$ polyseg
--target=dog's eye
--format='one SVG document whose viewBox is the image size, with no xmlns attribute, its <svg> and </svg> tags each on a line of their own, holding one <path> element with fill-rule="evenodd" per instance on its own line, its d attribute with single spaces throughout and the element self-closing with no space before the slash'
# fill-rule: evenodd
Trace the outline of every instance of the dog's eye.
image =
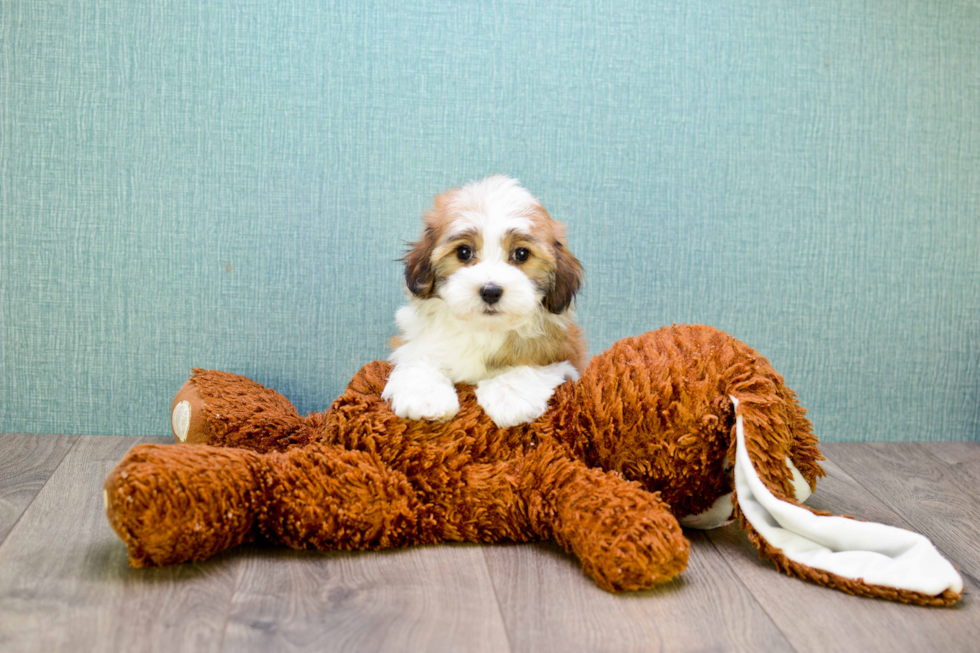
<svg viewBox="0 0 980 653">
<path fill-rule="evenodd" d="M 513 254 L 514 259 L 518 262 L 523 262 L 527 261 L 530 255 L 530 251 L 526 248 L 521 247 L 516 249 Z"/>
<path fill-rule="evenodd" d="M 472 249 L 467 245 L 461 245 L 456 248 L 456 252 L 457 258 L 461 261 L 469 261 L 472 257 Z"/>
</svg>

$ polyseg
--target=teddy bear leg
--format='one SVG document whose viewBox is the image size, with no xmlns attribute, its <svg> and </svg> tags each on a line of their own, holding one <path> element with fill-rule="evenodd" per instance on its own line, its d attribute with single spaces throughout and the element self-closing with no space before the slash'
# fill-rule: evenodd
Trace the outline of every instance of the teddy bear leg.
<svg viewBox="0 0 980 653">
<path fill-rule="evenodd" d="M 171 419 L 172 432 L 176 440 L 181 443 L 194 444 L 207 444 L 211 437 L 210 423 L 204 417 L 204 401 L 193 382 L 189 379 L 183 385 L 175 396 L 172 402 Z"/>
<path fill-rule="evenodd" d="M 334 549 L 381 548 L 439 541 L 433 528 L 421 528 L 423 509 L 405 475 L 388 469 L 372 454 L 321 445 L 263 454 L 241 449 L 194 445 L 183 446 L 139 445 L 133 448 L 108 476 L 105 485 L 106 510 L 111 526 L 128 547 L 130 563 L 135 567 L 159 566 L 201 560 L 260 536 L 293 548 Z"/>
<path fill-rule="evenodd" d="M 524 458 L 489 463 L 471 463 L 456 470 L 441 464 L 439 469 L 411 470 L 408 475 L 424 504 L 419 513 L 419 526 L 428 536 L 439 541 L 462 541 L 484 543 L 502 541 L 524 541 L 541 539 L 529 520 L 520 488 Z"/>
<path fill-rule="evenodd" d="M 198 445 L 177 446 L 139 445 L 129 452 L 108 477 L 104 488 L 108 520 L 127 547 L 133 567 L 166 565 L 204 559 L 259 536 L 296 549 L 374 549 L 453 540 L 488 541 L 536 537 L 519 506 L 515 463 L 467 466 L 457 474 L 438 474 L 412 482 L 404 473 L 389 468 L 374 454 L 328 445 L 316 444 L 306 447 L 262 454 L 246 450 Z"/>
<path fill-rule="evenodd" d="M 268 455 L 268 465 L 262 480 L 265 496 L 259 528 L 268 539 L 296 549 L 376 549 L 439 541 L 431 533 L 420 527 L 422 505 L 415 490 L 403 473 L 388 468 L 375 456 L 367 452 L 348 450 L 335 446 L 313 445 Z"/>
<path fill-rule="evenodd" d="M 389 468 L 373 454 L 330 446 L 319 445 L 275 454 L 274 475 L 268 482 L 268 499 L 261 528 L 269 538 L 295 548 L 338 549 L 371 549 L 450 541 L 490 542 L 504 540 L 521 541 L 537 537 L 527 520 L 518 488 L 521 462 L 517 461 L 467 465 L 455 470 L 440 463 L 436 471 L 430 467 L 403 472 Z"/>
<path fill-rule="evenodd" d="M 317 440 L 317 431 L 312 421 L 300 417 L 292 403 L 280 394 L 244 377 L 219 371 L 195 369 L 191 377 L 181 388 L 173 399 L 171 411 L 171 425 L 176 440 L 182 443 L 243 448 L 261 452 L 285 449 L 291 446 L 306 444 Z"/>
<path fill-rule="evenodd" d="M 527 466 L 524 485 L 530 518 L 542 534 L 551 536 L 581 560 L 585 572 L 603 589 L 613 592 L 645 589 L 672 579 L 686 568 L 690 546 L 669 507 L 657 493 L 650 493 L 634 482 L 629 482 L 614 474 L 588 467 L 580 462 L 557 455 L 552 457 L 542 456 Z"/>
<path fill-rule="evenodd" d="M 104 489 L 107 516 L 112 527 L 127 546 L 130 563 L 135 567 L 158 566 L 205 559 L 223 550 L 253 539 L 257 533 L 255 526 L 256 509 L 260 488 L 255 471 L 260 465 L 260 456 L 253 452 L 204 446 L 138 445 L 129 451 L 107 478 Z"/>
</svg>

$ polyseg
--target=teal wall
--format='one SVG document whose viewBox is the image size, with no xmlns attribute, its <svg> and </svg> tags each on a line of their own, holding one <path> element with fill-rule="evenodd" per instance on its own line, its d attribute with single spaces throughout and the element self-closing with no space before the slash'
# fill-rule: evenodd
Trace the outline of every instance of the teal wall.
<svg viewBox="0 0 980 653">
<path fill-rule="evenodd" d="M 797 390 L 823 440 L 979 439 L 980 435 L 980 4 L 967 0 L 599 2 L 502 2 L 124 1 L 3 0 L 0 4 L 0 303 L 2 307 L 1 431 L 100 434 L 168 433 L 168 402 L 194 365 L 242 373 L 284 392 L 304 411 L 326 408 L 361 363 L 384 356 L 401 296 L 398 258 L 435 191 L 494 171 L 515 175 L 570 227 L 570 241 L 589 273 L 578 308 L 594 353 L 627 336 L 675 322 L 703 322 L 725 329 L 765 354 Z"/>
</svg>

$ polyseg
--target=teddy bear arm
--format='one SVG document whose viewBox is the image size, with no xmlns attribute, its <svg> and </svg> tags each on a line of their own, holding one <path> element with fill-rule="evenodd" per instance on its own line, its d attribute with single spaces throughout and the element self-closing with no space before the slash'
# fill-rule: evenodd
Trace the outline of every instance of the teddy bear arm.
<svg viewBox="0 0 980 653">
<path fill-rule="evenodd" d="M 658 494 L 646 491 L 639 484 L 625 480 L 616 474 L 597 469 L 560 455 L 539 455 L 529 460 L 525 468 L 524 493 L 530 520 L 542 537 L 553 537 L 559 544 L 579 558 L 585 571 L 602 588 L 613 592 L 645 589 L 672 579 L 686 568 L 690 545 L 669 507 Z"/>
</svg>

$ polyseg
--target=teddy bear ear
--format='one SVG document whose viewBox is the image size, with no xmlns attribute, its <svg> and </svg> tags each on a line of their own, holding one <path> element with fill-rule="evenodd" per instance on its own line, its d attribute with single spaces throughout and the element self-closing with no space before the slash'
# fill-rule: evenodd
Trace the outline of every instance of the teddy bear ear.
<svg viewBox="0 0 980 653">
<path fill-rule="evenodd" d="M 427 226 L 420 241 L 410 244 L 411 250 L 401 259 L 405 265 L 405 278 L 406 286 L 412 294 L 423 299 L 430 298 L 434 290 L 436 277 L 434 265 L 431 259 L 436 243 L 435 229 Z"/>
<path fill-rule="evenodd" d="M 736 417 L 735 494 L 741 523 L 761 552 L 786 573 L 855 594 L 929 605 L 949 605 L 960 599 L 964 583 L 956 570 L 924 535 L 887 525 L 813 512 L 800 504 L 809 490 L 805 481 L 798 482 L 791 460 L 782 471 L 783 478 L 798 496 L 796 501 L 781 499 L 757 471 L 759 452 L 765 452 L 768 439 L 753 424 L 766 423 L 749 401 L 742 403 L 733 395 Z M 779 481 L 772 475 L 777 471 L 772 464 L 769 472 L 770 482 Z"/>
</svg>

